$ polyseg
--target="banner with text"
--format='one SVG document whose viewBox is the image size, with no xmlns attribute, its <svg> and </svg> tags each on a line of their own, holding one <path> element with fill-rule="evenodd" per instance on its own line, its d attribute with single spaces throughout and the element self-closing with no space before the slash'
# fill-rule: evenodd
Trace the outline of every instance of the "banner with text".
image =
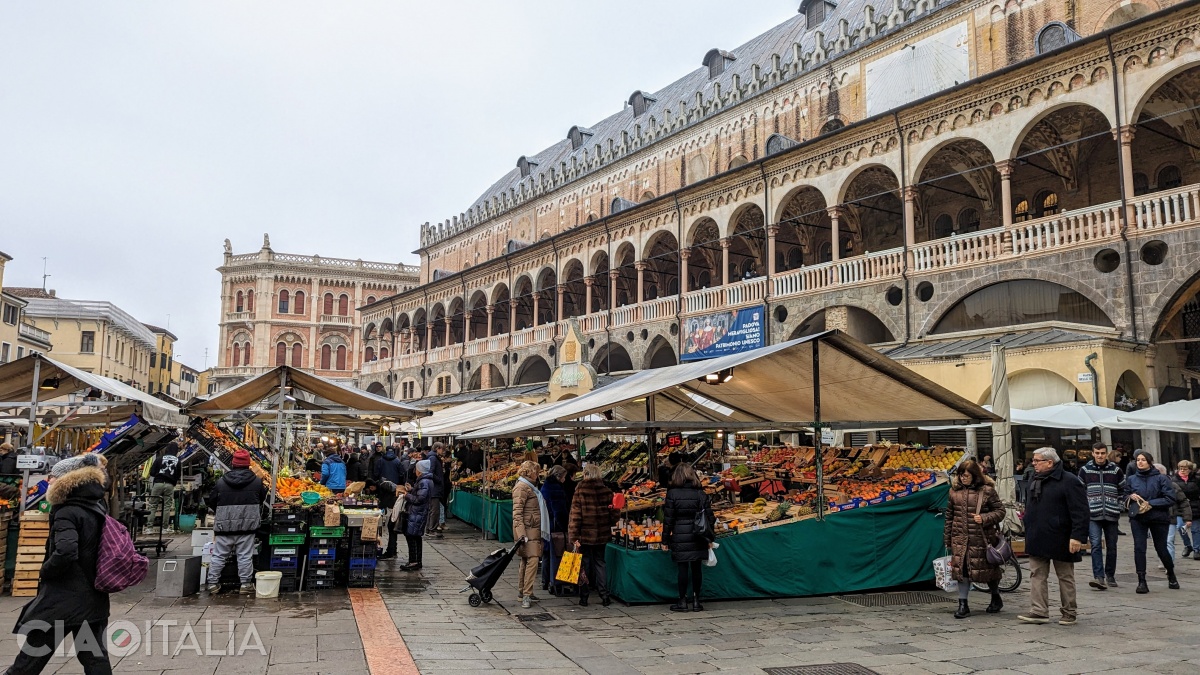
<svg viewBox="0 0 1200 675">
<path fill-rule="evenodd" d="M 691 361 L 711 358 L 755 349 L 765 345 L 765 311 L 763 305 L 706 315 L 689 317 L 685 321 L 682 361 Z"/>
</svg>

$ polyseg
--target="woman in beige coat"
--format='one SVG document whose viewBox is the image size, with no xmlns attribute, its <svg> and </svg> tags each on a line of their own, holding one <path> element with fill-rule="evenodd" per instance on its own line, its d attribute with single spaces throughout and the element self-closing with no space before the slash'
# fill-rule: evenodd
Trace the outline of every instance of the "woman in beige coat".
<svg viewBox="0 0 1200 675">
<path fill-rule="evenodd" d="M 539 464 L 526 460 L 519 469 L 519 478 L 513 489 L 513 532 L 515 541 L 524 541 L 518 553 L 520 557 L 519 576 L 519 591 L 523 608 L 531 608 L 531 602 L 538 599 L 533 594 L 542 546 L 542 532 L 550 533 L 549 514 L 540 491 L 536 484 L 540 471 Z"/>
</svg>

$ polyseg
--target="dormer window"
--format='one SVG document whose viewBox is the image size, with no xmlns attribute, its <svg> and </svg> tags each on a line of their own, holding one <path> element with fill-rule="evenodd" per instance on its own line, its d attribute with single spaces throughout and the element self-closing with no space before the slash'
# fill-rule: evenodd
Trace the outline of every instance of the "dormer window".
<svg viewBox="0 0 1200 675">
<path fill-rule="evenodd" d="M 825 21 L 829 9 L 836 6 L 827 0 L 805 0 L 798 10 L 806 16 L 806 29 L 813 29 Z"/>
<path fill-rule="evenodd" d="M 706 55 L 703 61 L 703 65 L 707 67 L 709 71 L 709 79 L 714 79 L 723 73 L 728 63 L 736 60 L 736 56 L 729 52 L 717 49 L 712 49 Z"/>
<path fill-rule="evenodd" d="M 633 108 L 634 118 L 639 117 L 645 113 L 651 103 L 657 100 L 648 96 L 639 90 L 634 92 L 629 98 L 628 103 Z"/>
<path fill-rule="evenodd" d="M 572 150 L 577 150 L 581 148 L 588 138 L 594 135 L 592 130 L 574 125 L 567 134 L 572 146 Z"/>
<path fill-rule="evenodd" d="M 519 170 L 522 178 L 526 178 L 530 176 L 534 168 L 538 167 L 538 164 L 524 156 L 521 156 L 517 162 L 517 167 Z"/>
</svg>

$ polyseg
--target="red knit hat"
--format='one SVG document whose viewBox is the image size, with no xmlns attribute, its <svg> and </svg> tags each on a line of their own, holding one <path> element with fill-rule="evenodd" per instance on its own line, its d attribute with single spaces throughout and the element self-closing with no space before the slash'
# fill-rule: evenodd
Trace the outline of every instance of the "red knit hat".
<svg viewBox="0 0 1200 675">
<path fill-rule="evenodd" d="M 232 455 L 231 466 L 233 468 L 248 468 L 251 464 L 251 458 L 249 453 L 244 449 L 239 449 Z"/>
</svg>

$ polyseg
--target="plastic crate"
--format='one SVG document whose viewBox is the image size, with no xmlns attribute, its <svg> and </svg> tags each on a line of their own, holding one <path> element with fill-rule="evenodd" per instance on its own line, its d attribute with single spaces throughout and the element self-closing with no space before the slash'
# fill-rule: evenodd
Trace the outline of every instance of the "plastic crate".
<svg viewBox="0 0 1200 675">
<path fill-rule="evenodd" d="M 341 539 L 345 534 L 346 528 L 342 526 L 332 527 L 327 526 L 309 526 L 309 537 Z"/>
<path fill-rule="evenodd" d="M 276 503 L 272 509 L 271 518 L 273 522 L 299 522 L 305 520 L 305 515 L 302 509 L 299 507 L 284 503 Z"/>
<path fill-rule="evenodd" d="M 354 588 L 367 588 L 374 587 L 375 583 L 375 570 L 371 569 L 352 569 L 349 574 L 347 581 L 348 586 Z"/>
<path fill-rule="evenodd" d="M 271 534 L 269 538 L 269 545 L 273 546 L 280 545 L 304 545 L 306 538 L 304 534 Z"/>
<path fill-rule="evenodd" d="M 271 534 L 299 534 L 303 535 L 305 531 L 305 523 L 298 521 L 277 522 L 273 522 L 271 526 Z"/>
<path fill-rule="evenodd" d="M 344 539 L 340 539 L 323 537 L 314 538 L 310 536 L 309 541 L 310 546 L 317 547 L 340 547 L 344 544 Z"/>
<path fill-rule="evenodd" d="M 308 554 L 310 558 L 323 557 L 329 557 L 331 558 L 336 557 L 337 552 L 337 548 L 332 546 L 328 546 L 326 547 L 311 547 Z"/>
<path fill-rule="evenodd" d="M 351 558 L 349 561 L 349 567 L 352 573 L 357 569 L 372 569 L 370 570 L 376 569 L 377 559 L 373 557 L 365 558 Z"/>
<path fill-rule="evenodd" d="M 335 567 L 324 567 L 320 568 L 310 568 L 306 569 L 305 576 L 307 578 L 334 578 L 334 577 L 338 571 Z"/>
<path fill-rule="evenodd" d="M 289 577 L 285 576 L 280 580 L 279 587 L 279 591 L 282 593 L 289 593 L 298 592 L 300 589 L 300 581 L 298 577 Z"/>
<path fill-rule="evenodd" d="M 354 557 L 371 556 L 376 555 L 379 548 L 376 543 L 372 542 L 367 543 L 351 544 L 349 548 L 349 556 Z"/>
<path fill-rule="evenodd" d="M 335 588 L 337 585 L 336 580 L 332 578 L 312 578 L 306 580 L 305 585 L 306 590 L 321 590 Z"/>
<path fill-rule="evenodd" d="M 330 568 L 334 567 L 336 560 L 332 557 L 317 557 L 315 558 L 310 556 L 308 563 L 309 568 L 317 568 L 321 567 Z"/>
<path fill-rule="evenodd" d="M 298 568 L 299 564 L 300 558 L 296 556 L 280 556 L 274 555 L 271 557 L 270 566 L 270 570 L 291 569 Z"/>
<path fill-rule="evenodd" d="M 274 546 L 270 547 L 270 556 L 289 556 L 296 557 L 302 555 L 302 551 L 303 547 L 292 545 L 290 546 Z"/>
</svg>

